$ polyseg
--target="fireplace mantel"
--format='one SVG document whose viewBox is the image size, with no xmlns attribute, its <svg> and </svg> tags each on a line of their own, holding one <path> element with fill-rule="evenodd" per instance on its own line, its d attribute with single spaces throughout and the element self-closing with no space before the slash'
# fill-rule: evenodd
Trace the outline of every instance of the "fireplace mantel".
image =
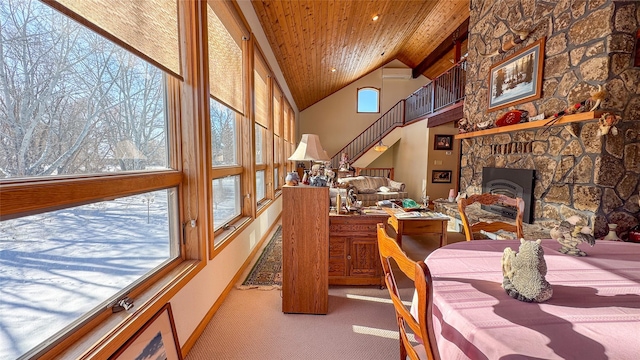
<svg viewBox="0 0 640 360">
<path fill-rule="evenodd" d="M 546 119 L 530 122 L 520 123 L 512 125 L 465 133 L 455 135 L 454 139 L 460 139 L 476 137 L 502 133 L 515 131 L 533 129 L 543 127 L 552 119 Z M 587 112 L 563 116 L 551 126 L 561 125 L 565 125 L 570 123 L 595 120 L 600 118 L 604 112 L 602 111 L 593 111 L 591 112 Z"/>
</svg>

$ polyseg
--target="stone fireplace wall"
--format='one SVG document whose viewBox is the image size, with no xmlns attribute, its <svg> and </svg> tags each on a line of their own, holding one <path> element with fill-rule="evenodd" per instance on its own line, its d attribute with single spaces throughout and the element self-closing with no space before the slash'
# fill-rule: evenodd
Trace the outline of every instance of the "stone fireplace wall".
<svg viewBox="0 0 640 360">
<path fill-rule="evenodd" d="M 547 117 L 589 97 L 600 85 L 610 93 L 600 108 L 622 116 L 617 135 L 599 136 L 597 120 L 560 126 L 462 139 L 460 190 L 468 194 L 481 193 L 482 167 L 536 169 L 534 223 L 555 223 L 572 215 L 578 215 L 595 228 L 596 238 L 606 235 L 608 223 L 618 223 L 619 234 L 624 237 L 629 229 L 640 222 L 640 68 L 632 66 L 636 32 L 640 26 L 640 5 L 637 1 L 577 0 L 544 1 L 540 0 L 471 0 L 471 10 L 466 95 L 464 113 L 469 123 L 474 124 L 496 119 L 510 109 L 528 110 L 530 117 L 542 113 Z M 487 114 L 488 91 L 487 82 L 490 66 L 546 35 L 542 98 L 537 100 Z M 504 54 L 491 57 L 486 56 L 513 39 L 513 30 L 533 30 L 526 40 Z"/>
</svg>

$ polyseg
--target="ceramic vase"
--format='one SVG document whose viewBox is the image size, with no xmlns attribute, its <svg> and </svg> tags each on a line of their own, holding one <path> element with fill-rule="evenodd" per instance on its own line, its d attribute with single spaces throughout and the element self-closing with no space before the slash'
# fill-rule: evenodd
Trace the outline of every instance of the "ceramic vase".
<svg viewBox="0 0 640 360">
<path fill-rule="evenodd" d="M 285 179 L 285 181 L 286 185 L 293 186 L 299 185 L 298 184 L 300 180 L 299 176 L 297 172 L 291 172 L 289 173 L 288 173 Z"/>
<path fill-rule="evenodd" d="M 609 233 L 603 238 L 603 240 L 620 241 L 622 240 L 618 237 L 616 232 L 617 224 L 608 224 L 609 229 Z"/>
</svg>

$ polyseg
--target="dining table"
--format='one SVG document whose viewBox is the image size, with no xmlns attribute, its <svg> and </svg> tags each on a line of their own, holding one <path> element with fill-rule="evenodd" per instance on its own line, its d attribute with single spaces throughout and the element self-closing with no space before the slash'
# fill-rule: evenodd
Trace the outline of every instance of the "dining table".
<svg viewBox="0 0 640 360">
<path fill-rule="evenodd" d="M 516 359 L 587 359 L 640 360 L 640 244 L 617 241 L 597 240 L 592 248 L 585 242 L 578 246 L 588 254 L 582 258 L 558 252 L 561 246 L 556 240 L 541 240 L 547 267 L 546 280 L 552 285 L 553 295 L 549 300 L 540 303 L 520 301 L 509 296 L 502 287 L 503 278 L 501 260 L 504 249 L 508 247 L 517 252 L 520 240 L 478 240 L 453 243 L 435 250 L 425 259 L 433 279 L 433 323 L 438 351 L 442 360 L 471 359 L 507 360 Z M 411 308 L 412 314 L 417 312 L 414 297 Z"/>
</svg>

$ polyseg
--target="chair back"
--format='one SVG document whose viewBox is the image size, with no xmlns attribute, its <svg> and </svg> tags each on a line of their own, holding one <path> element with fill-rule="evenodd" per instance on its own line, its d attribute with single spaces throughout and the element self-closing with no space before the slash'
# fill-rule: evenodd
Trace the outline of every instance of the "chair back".
<svg viewBox="0 0 640 360">
<path fill-rule="evenodd" d="M 500 230 L 510 231 L 516 233 L 518 239 L 523 238 L 523 225 L 524 201 L 522 198 L 512 198 L 506 195 L 494 194 L 479 194 L 477 195 L 472 195 L 467 198 L 460 198 L 458 201 L 458 207 L 467 242 L 474 239 L 474 234 L 484 230 L 490 232 L 494 232 Z M 479 203 L 485 205 L 493 205 L 497 204 L 515 207 L 517 210 L 515 224 L 500 221 L 488 222 L 479 222 L 471 224 L 470 223 L 466 213 L 466 207 L 475 203 Z"/>
<path fill-rule="evenodd" d="M 428 268 L 424 262 L 411 260 L 392 237 L 387 234 L 385 224 L 377 224 L 377 230 L 378 246 L 386 285 L 393 303 L 399 328 L 400 340 L 400 359 L 405 360 L 407 355 L 412 360 L 428 359 L 433 360 L 439 358 L 434 336 L 432 313 L 432 279 Z M 402 302 L 392 267 L 391 258 L 395 262 L 396 266 L 405 276 L 413 281 L 415 288 L 414 302 L 417 298 L 417 315 L 414 317 L 409 309 Z M 407 334 L 408 329 L 424 344 L 414 347 L 411 343 Z"/>
</svg>

